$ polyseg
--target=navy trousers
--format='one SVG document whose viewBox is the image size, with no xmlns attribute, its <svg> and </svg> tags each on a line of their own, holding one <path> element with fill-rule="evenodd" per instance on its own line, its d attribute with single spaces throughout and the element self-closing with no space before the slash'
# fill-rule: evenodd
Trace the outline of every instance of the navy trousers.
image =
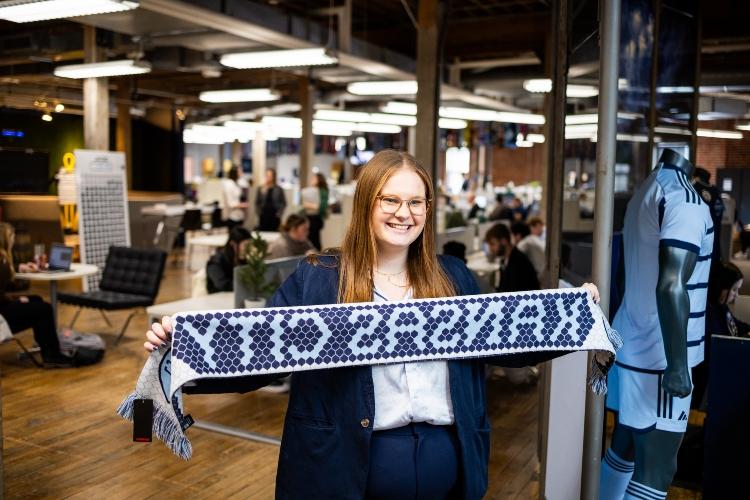
<svg viewBox="0 0 750 500">
<path fill-rule="evenodd" d="M 373 432 L 370 445 L 370 465 L 366 496 L 367 500 L 432 500 L 457 498 L 459 477 L 459 443 L 453 426 L 437 426 L 424 423 L 412 423 L 398 428 Z"/>
</svg>

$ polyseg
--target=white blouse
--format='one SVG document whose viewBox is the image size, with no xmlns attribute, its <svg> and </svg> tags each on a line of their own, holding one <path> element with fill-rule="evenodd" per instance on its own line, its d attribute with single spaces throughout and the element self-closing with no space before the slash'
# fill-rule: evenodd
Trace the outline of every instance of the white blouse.
<svg viewBox="0 0 750 500">
<path fill-rule="evenodd" d="M 450 425 L 454 423 L 454 416 L 450 391 L 448 366 L 446 361 L 424 361 L 372 366 L 375 402 L 375 412 L 373 429 L 377 431 L 404 426 L 412 422 L 424 422 L 435 425 Z M 374 302 L 384 302 L 389 300 L 375 288 L 374 293 Z M 411 298 L 410 290 L 405 299 Z"/>
</svg>

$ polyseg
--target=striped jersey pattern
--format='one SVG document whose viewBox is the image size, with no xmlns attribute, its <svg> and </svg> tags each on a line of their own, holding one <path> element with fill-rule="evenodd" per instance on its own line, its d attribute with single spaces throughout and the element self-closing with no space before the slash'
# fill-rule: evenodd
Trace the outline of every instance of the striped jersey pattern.
<svg viewBox="0 0 750 500">
<path fill-rule="evenodd" d="M 612 325 L 623 336 L 624 346 L 618 353 L 618 362 L 633 367 L 659 371 L 667 367 L 656 301 L 656 290 L 659 273 L 658 253 L 661 247 L 681 248 L 695 254 L 696 263 L 687 285 L 690 303 L 687 337 L 689 366 L 694 366 L 703 360 L 703 351 L 706 303 L 714 230 L 708 206 L 690 183 L 686 174 L 679 167 L 660 163 L 634 194 L 627 207 L 623 232 L 625 268 L 625 295 Z"/>
</svg>

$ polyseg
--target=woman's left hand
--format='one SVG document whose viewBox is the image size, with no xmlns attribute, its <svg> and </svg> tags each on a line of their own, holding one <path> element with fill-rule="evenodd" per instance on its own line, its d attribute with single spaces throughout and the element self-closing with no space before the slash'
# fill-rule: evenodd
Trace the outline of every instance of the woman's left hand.
<svg viewBox="0 0 750 500">
<path fill-rule="evenodd" d="M 594 284 L 590 283 L 583 283 L 582 288 L 586 289 L 590 294 L 594 302 L 597 304 L 600 302 L 600 297 L 598 288 Z"/>
</svg>

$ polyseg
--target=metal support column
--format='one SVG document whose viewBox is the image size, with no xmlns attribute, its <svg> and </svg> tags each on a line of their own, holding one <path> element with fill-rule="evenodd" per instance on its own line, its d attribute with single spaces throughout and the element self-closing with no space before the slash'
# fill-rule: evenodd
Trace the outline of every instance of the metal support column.
<svg viewBox="0 0 750 500">
<path fill-rule="evenodd" d="M 433 186 L 437 185 L 438 176 L 437 165 L 437 133 L 438 109 L 440 97 L 440 76 L 438 72 L 439 12 L 439 0 L 421 0 L 419 3 L 418 18 L 417 49 L 417 72 L 418 92 L 416 97 L 417 109 L 417 119 L 415 153 L 416 157 L 431 174 L 433 178 Z"/>
<path fill-rule="evenodd" d="M 301 78 L 299 84 L 300 106 L 301 104 L 300 117 L 302 120 L 302 135 L 300 143 L 299 185 L 300 190 L 308 185 L 308 180 L 314 163 L 315 145 L 315 140 L 313 134 L 312 125 L 314 109 L 315 89 L 310 83 L 309 78 Z"/>
<path fill-rule="evenodd" d="M 600 81 L 595 203 L 595 222 L 593 240 L 593 251 L 592 274 L 594 283 L 599 287 L 602 310 L 606 316 L 609 308 L 614 194 L 614 167 L 616 158 L 617 110 L 618 88 L 618 57 L 620 33 L 621 4 L 620 0 L 601 0 L 600 35 Z M 584 427 L 584 438 L 581 498 L 587 500 L 597 500 L 599 496 L 599 477 L 603 430 L 604 398 L 588 390 L 586 396 L 586 415 Z M 592 360 L 593 354 L 589 354 L 589 368 Z"/>
</svg>

